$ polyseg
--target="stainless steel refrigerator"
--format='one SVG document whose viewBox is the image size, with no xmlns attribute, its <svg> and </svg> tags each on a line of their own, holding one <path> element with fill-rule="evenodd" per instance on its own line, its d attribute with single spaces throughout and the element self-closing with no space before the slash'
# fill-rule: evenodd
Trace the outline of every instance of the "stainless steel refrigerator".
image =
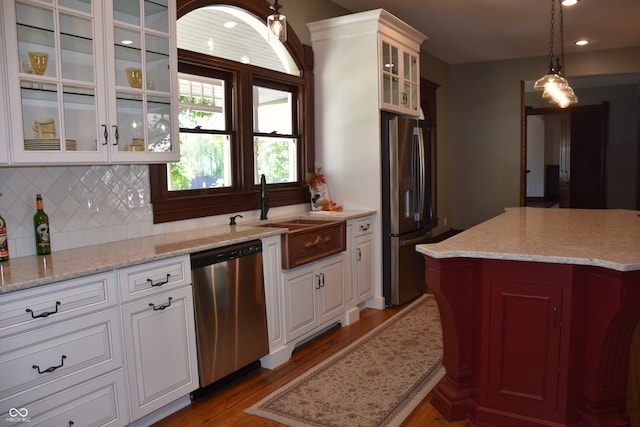
<svg viewBox="0 0 640 427">
<path fill-rule="evenodd" d="M 426 242 L 430 235 L 430 224 L 432 209 L 429 179 L 429 169 L 431 165 L 429 141 L 429 122 L 390 114 L 383 111 L 381 125 L 382 139 L 382 195 L 383 207 L 382 220 L 383 242 L 383 292 L 386 306 L 403 304 L 424 292 L 424 261 L 421 254 L 416 252 L 415 245 Z"/>
</svg>

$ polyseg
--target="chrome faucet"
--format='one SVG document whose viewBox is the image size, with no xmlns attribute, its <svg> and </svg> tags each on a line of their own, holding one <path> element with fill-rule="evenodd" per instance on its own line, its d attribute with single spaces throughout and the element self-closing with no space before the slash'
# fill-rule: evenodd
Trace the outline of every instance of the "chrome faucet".
<svg viewBox="0 0 640 427">
<path fill-rule="evenodd" d="M 270 206 L 269 205 L 269 197 L 267 189 L 266 179 L 264 174 L 261 175 L 260 185 L 261 207 L 261 213 L 260 220 L 266 220 L 268 211 Z"/>
</svg>

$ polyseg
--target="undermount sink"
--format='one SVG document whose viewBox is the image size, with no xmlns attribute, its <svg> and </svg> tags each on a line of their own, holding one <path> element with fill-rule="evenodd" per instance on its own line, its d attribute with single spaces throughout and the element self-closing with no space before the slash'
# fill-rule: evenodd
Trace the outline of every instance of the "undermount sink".
<svg viewBox="0 0 640 427">
<path fill-rule="evenodd" d="M 282 267 L 288 269 L 296 267 L 346 250 L 346 221 L 305 219 L 293 219 L 264 224 L 269 227 L 285 228 L 289 231 L 281 235 L 282 245 Z"/>
</svg>

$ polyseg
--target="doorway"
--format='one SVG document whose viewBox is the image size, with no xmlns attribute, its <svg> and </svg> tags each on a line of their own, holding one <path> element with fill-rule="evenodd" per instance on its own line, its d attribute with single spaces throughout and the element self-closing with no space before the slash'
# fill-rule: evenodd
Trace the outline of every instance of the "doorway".
<svg viewBox="0 0 640 427">
<path fill-rule="evenodd" d="M 578 208 L 607 208 L 607 158 L 609 105 L 607 101 L 602 104 L 570 107 L 565 109 L 555 108 L 538 108 L 526 107 L 524 113 L 524 125 L 523 170 L 521 175 L 523 179 L 521 203 L 524 206 Z"/>
</svg>

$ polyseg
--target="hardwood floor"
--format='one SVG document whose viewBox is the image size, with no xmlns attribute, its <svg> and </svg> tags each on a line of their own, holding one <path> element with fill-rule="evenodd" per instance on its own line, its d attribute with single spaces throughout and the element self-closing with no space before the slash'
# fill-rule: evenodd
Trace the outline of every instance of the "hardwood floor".
<svg viewBox="0 0 640 427">
<path fill-rule="evenodd" d="M 293 359 L 273 370 L 260 368 L 225 386 L 215 390 L 154 425 L 156 427 L 235 426 L 252 427 L 265 427 L 282 426 L 282 424 L 259 417 L 245 414 L 243 410 L 253 404 L 338 351 L 390 317 L 401 309 L 393 308 L 382 310 L 365 309 L 361 313 L 360 320 L 349 326 L 333 328 L 321 336 L 301 346 L 293 352 Z M 428 396 L 405 421 L 401 426 L 458 427 L 475 427 L 470 421 L 448 422 L 430 405 L 430 396 Z"/>
</svg>

